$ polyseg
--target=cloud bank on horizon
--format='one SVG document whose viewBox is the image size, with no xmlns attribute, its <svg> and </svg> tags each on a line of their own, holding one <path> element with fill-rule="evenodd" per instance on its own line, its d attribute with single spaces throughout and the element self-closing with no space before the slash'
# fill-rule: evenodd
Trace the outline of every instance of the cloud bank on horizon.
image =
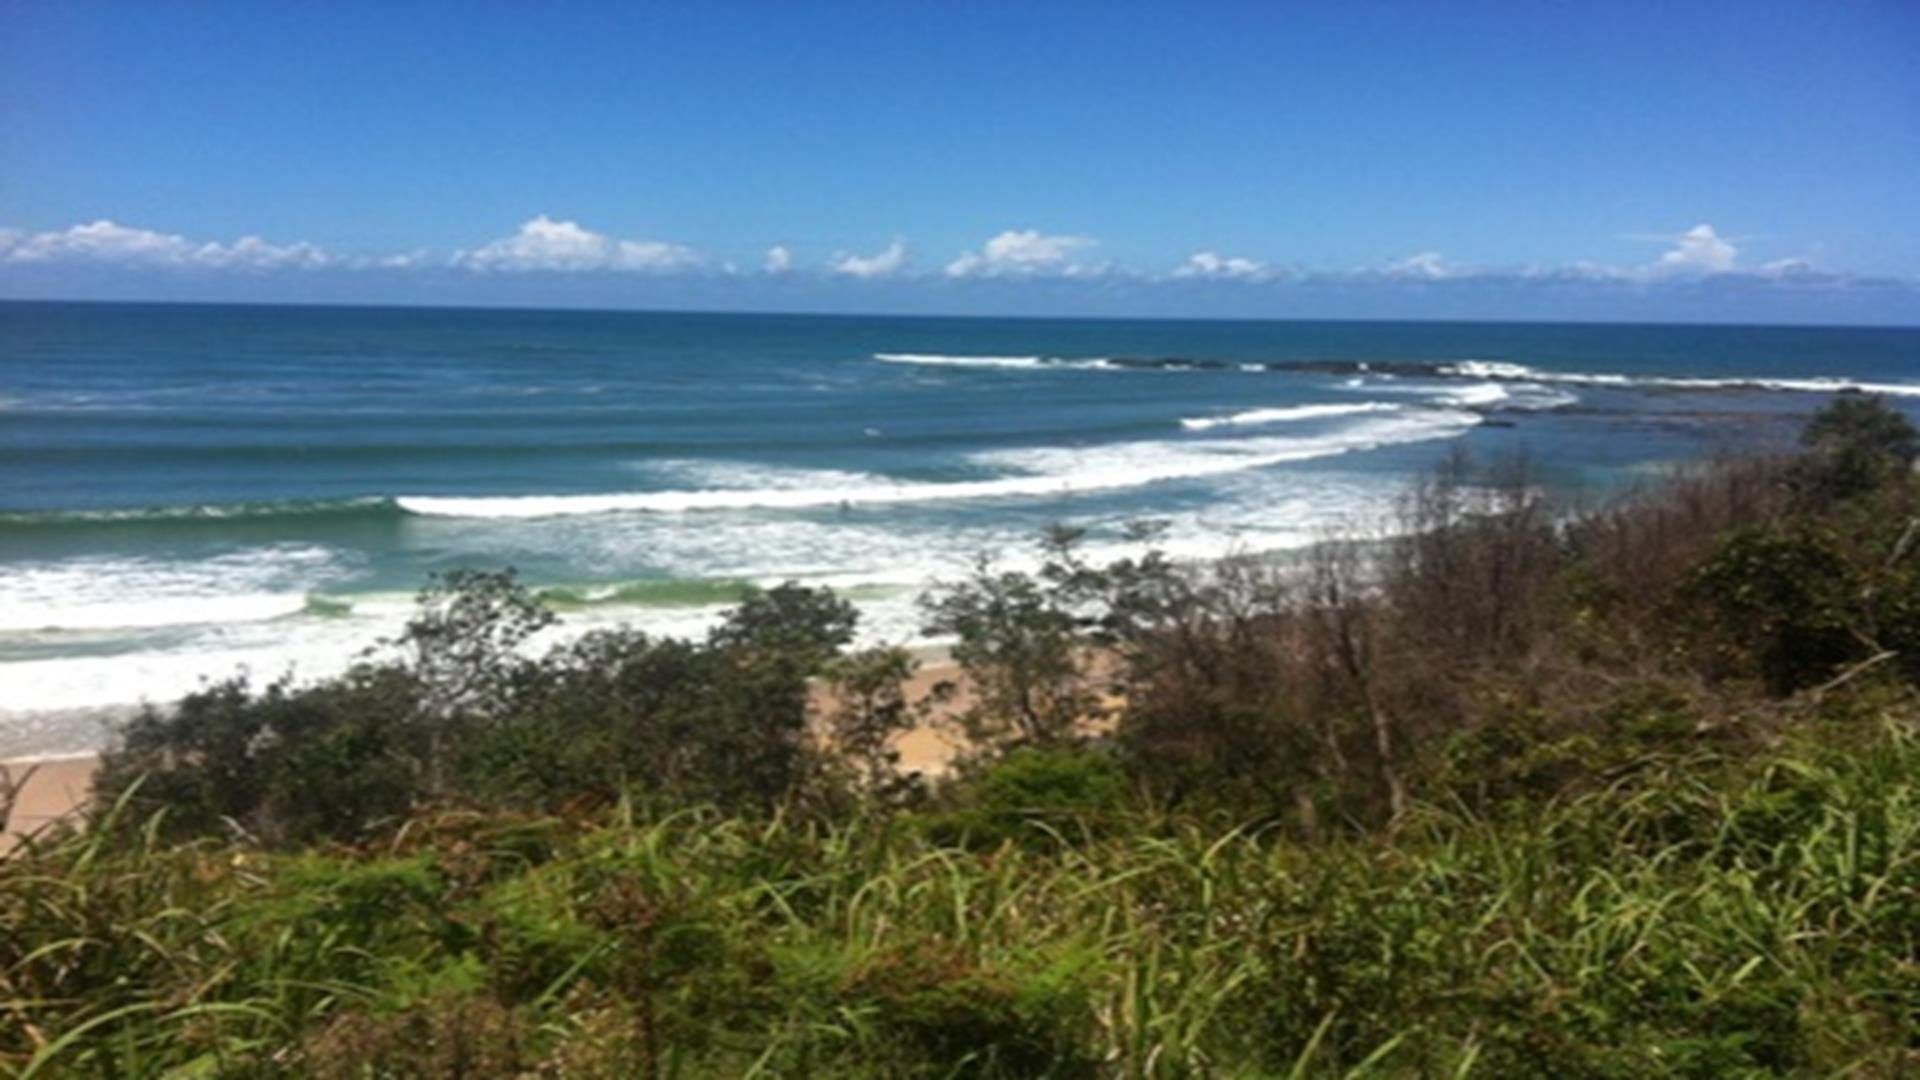
<svg viewBox="0 0 1920 1080">
<path fill-rule="evenodd" d="M 1440 282 L 1495 278 L 1507 280 L 1578 280 L 1655 285 L 1661 282 L 1723 276 L 1835 286 L 1870 279 L 1794 257 L 1747 265 L 1735 240 L 1705 222 L 1676 233 L 1649 235 L 1667 248 L 1641 265 L 1612 265 L 1577 260 L 1561 265 L 1480 266 L 1458 264 L 1436 251 L 1421 251 L 1376 267 L 1321 268 L 1199 249 L 1174 267 L 1140 267 L 1080 258 L 1100 243 L 1087 236 L 1008 228 L 940 265 L 921 267 L 902 236 L 870 254 L 839 252 L 810 265 L 788 244 L 769 245 L 757 271 L 747 271 L 684 244 L 656 239 L 621 239 L 542 213 L 524 222 L 514 232 L 472 248 L 438 254 L 421 249 L 382 253 L 338 252 L 305 240 L 277 244 L 252 233 L 230 241 L 200 240 L 103 219 L 39 233 L 0 227 L 0 271 L 43 266 L 93 266 L 168 272 L 449 271 L 477 274 L 574 275 L 784 275 L 810 273 L 862 280 L 1039 278 L 1272 283 L 1314 280 Z"/>
<path fill-rule="evenodd" d="M 1674 232 L 1629 234 L 1647 245 L 1647 258 L 1627 264 L 1576 260 L 1554 265 L 1481 265 L 1455 261 L 1439 251 L 1420 251 L 1371 266 L 1316 266 L 1252 253 L 1201 248 L 1174 265 L 1133 265 L 1097 256 L 1101 241 L 1088 235 L 1009 227 L 950 257 L 923 253 L 898 234 L 882 247 L 812 256 L 783 241 L 737 261 L 670 239 L 611 236 L 571 219 L 540 213 L 483 244 L 449 250 L 347 251 L 304 240 L 199 239 L 104 219 L 41 232 L 0 228 L 0 297 L 440 303 L 551 306 L 691 306 L 704 308 L 1030 314 L 1194 314 L 1238 317 L 1751 319 L 1750 311 L 1789 321 L 1920 322 L 1920 280 L 1857 274 L 1802 258 L 1748 259 L 1741 240 L 1705 222 Z"/>
</svg>

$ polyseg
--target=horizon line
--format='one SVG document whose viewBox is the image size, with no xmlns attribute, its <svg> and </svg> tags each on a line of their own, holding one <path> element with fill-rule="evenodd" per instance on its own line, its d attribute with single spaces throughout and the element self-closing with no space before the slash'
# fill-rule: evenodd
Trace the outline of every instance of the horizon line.
<svg viewBox="0 0 1920 1080">
<path fill-rule="evenodd" d="M 1734 327 L 1764 329 L 1889 330 L 1920 330 L 1920 322 L 1852 323 L 1804 322 L 1761 322 L 1730 320 L 1560 319 L 1512 317 L 1372 317 L 1136 315 L 1008 314 L 803 310 L 742 308 L 668 308 L 514 304 L 500 305 L 308 301 L 133 299 L 17 297 L 0 296 L 0 305 L 239 308 L 361 311 L 548 313 L 603 315 L 751 317 L 817 319 L 882 319 L 958 321 L 1224 323 L 1263 323 L 1690 327 Z"/>
</svg>

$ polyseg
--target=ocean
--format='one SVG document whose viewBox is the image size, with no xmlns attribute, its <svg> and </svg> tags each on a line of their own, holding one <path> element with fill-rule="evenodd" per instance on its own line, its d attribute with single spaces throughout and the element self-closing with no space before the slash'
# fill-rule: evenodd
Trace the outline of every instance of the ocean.
<svg viewBox="0 0 1920 1080">
<path fill-rule="evenodd" d="M 1377 529 L 1408 481 L 1460 447 L 1486 461 L 1524 450 L 1550 487 L 1592 499 L 1721 450 L 1784 444 L 1807 413 L 1842 388 L 1873 390 L 1920 415 L 1920 329 L 1430 323 L 982 319 L 0 302 L 0 756 L 87 750 L 101 745 L 113 707 L 170 700 L 214 677 L 328 676 L 401 626 L 414 593 L 436 570 L 514 567 L 563 617 L 557 635 L 625 622 L 662 633 L 697 634 L 749 583 L 828 583 L 859 603 L 868 641 L 917 641 L 916 595 L 988 552 L 1017 567 L 1048 524 L 1083 526 L 1094 557 L 1130 552 L 1129 522 L 1159 521 L 1163 547 L 1183 558 L 1294 549 L 1341 531 Z"/>
</svg>

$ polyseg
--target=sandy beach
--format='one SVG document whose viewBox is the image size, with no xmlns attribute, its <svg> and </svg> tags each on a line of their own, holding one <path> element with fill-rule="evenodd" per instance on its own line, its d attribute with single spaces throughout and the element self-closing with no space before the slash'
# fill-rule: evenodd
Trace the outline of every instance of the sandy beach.
<svg viewBox="0 0 1920 1080">
<path fill-rule="evenodd" d="M 25 782 L 18 792 L 11 814 L 0 833 L 0 854 L 15 845 L 17 835 L 31 833 L 75 811 L 86 798 L 98 760 L 92 754 L 67 757 L 6 762 L 4 766 L 12 783 L 19 783 L 24 775 Z"/>
</svg>

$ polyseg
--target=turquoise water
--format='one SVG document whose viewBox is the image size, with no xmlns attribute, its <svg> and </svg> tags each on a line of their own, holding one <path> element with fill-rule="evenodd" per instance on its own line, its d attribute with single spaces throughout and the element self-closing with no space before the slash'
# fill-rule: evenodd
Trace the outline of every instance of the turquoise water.
<svg viewBox="0 0 1920 1080">
<path fill-rule="evenodd" d="M 911 596 L 983 550 L 1019 557 L 1027 539 L 1053 521 L 1086 525 L 1097 549 L 1120 552 L 1127 521 L 1162 519 L 1170 548 L 1189 556 L 1301 546 L 1333 529 L 1374 526 L 1408 477 L 1459 446 L 1487 455 L 1525 446 L 1557 487 L 1594 491 L 1725 446 L 1789 439 L 1796 420 L 1842 385 L 1864 385 L 1920 409 L 1920 331 L 1899 329 L 862 318 L 621 313 L 0 303 L 0 752 L 84 748 L 100 738 L 90 708 L 172 696 L 243 666 L 260 675 L 326 675 L 399 623 L 411 592 L 434 570 L 512 565 L 549 594 L 571 630 L 628 621 L 670 632 L 694 632 L 746 584 L 797 578 L 853 590 L 873 637 L 906 641 L 917 632 Z"/>
</svg>

